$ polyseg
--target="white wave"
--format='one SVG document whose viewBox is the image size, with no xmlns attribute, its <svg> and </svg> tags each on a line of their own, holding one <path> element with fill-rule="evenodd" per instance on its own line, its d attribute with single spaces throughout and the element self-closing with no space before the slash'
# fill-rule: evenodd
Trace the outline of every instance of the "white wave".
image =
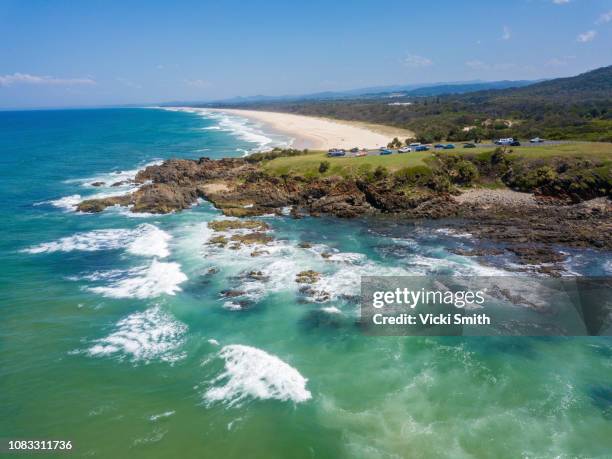
<svg viewBox="0 0 612 459">
<path fill-rule="evenodd" d="M 262 400 L 273 399 L 298 403 L 304 402 L 312 398 L 311 393 L 306 388 L 307 380 L 295 369 L 277 357 L 257 348 L 244 345 L 229 345 L 223 347 L 218 356 L 226 361 L 223 372 L 213 380 L 211 384 L 221 384 L 208 389 L 204 395 L 204 399 L 209 403 L 218 402 L 223 402 L 230 406 L 240 405 L 248 399 L 258 399 Z"/>
<path fill-rule="evenodd" d="M 262 125 L 243 117 L 222 112 L 212 111 L 204 108 L 186 107 L 157 107 L 165 110 L 177 112 L 193 113 L 207 119 L 217 121 L 217 125 L 202 128 L 208 130 L 216 130 L 228 132 L 239 139 L 257 145 L 250 152 L 267 150 L 276 147 L 286 147 L 291 145 L 293 140 L 284 136 L 269 134 L 264 131 Z"/>
<path fill-rule="evenodd" d="M 34 205 L 49 204 L 55 207 L 63 209 L 66 211 L 72 211 L 76 210 L 76 206 L 84 199 L 78 194 L 68 196 L 64 197 L 54 200 L 44 201 Z"/>
<path fill-rule="evenodd" d="M 131 269 L 123 272 L 121 277 L 113 281 L 107 286 L 89 287 L 88 290 L 111 298 L 135 298 L 142 299 L 155 297 L 163 294 L 174 295 L 182 289 L 178 286 L 189 278 L 182 272 L 180 264 L 172 262 L 161 262 L 154 258 L 150 266 Z"/>
<path fill-rule="evenodd" d="M 168 244 L 172 237 L 166 232 L 151 224 L 143 224 L 138 227 L 136 231 L 136 236 L 129 245 L 127 251 L 133 254 L 145 256 L 154 256 L 164 258 L 168 256 L 169 254 Z"/>
<path fill-rule="evenodd" d="M 24 252 L 35 254 L 40 253 L 111 250 L 126 248 L 129 253 L 144 256 L 153 256 L 164 258 L 169 256 L 168 243 L 171 238 L 169 234 L 153 225 L 149 224 L 143 224 L 134 229 L 116 229 L 94 230 L 89 232 L 79 233 L 50 242 L 44 243 L 25 249 Z"/>
<path fill-rule="evenodd" d="M 332 253 L 331 256 L 328 256 L 327 261 L 338 262 L 352 264 L 359 264 L 364 262 L 368 258 L 363 254 L 359 253 L 345 252 L 339 252 L 337 253 Z"/>
<path fill-rule="evenodd" d="M 169 411 L 167 411 L 162 413 L 150 416 L 149 419 L 150 421 L 155 422 L 161 419 L 169 417 L 175 414 L 175 411 L 173 410 Z"/>
<path fill-rule="evenodd" d="M 342 314 L 341 310 L 336 307 L 332 306 L 327 306 L 329 307 L 324 307 L 320 310 L 329 314 Z"/>
<path fill-rule="evenodd" d="M 184 342 L 184 337 L 188 327 L 157 306 L 142 312 L 134 313 L 119 321 L 116 325 L 116 329 L 107 337 L 97 340 L 93 346 L 87 350 L 88 355 L 97 357 L 113 355 L 118 355 L 124 358 L 126 357 L 133 361 L 141 361 L 147 363 L 154 359 L 173 362 L 185 356 L 176 352 Z"/>
<path fill-rule="evenodd" d="M 447 236 L 458 238 L 471 238 L 474 236 L 470 233 L 464 232 L 458 232 L 457 230 L 450 228 L 440 228 L 433 231 L 436 233 L 441 234 Z"/>
<path fill-rule="evenodd" d="M 131 187 L 135 184 L 132 183 L 139 171 L 154 165 L 161 165 L 164 161 L 161 159 L 157 159 L 146 163 L 142 163 L 138 167 L 133 169 L 107 172 L 88 177 L 76 179 L 71 179 L 64 182 L 67 183 L 76 183 L 88 188 L 92 188 L 92 183 L 101 182 L 104 184 L 96 188 L 104 189 L 108 188 L 123 189 L 127 187 Z M 115 187 L 111 186 L 119 182 L 129 182 Z"/>
</svg>

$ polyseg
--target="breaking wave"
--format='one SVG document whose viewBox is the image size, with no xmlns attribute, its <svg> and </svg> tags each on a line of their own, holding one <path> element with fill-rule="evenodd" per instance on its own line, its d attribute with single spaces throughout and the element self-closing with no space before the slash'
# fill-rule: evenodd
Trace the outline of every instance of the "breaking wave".
<svg viewBox="0 0 612 459">
<path fill-rule="evenodd" d="M 251 152 L 267 150 L 276 147 L 285 147 L 290 145 L 292 141 L 283 136 L 270 134 L 264 132 L 261 125 L 246 118 L 222 112 L 208 110 L 204 108 L 184 107 L 159 107 L 165 110 L 178 112 L 193 113 L 207 119 L 217 121 L 216 125 L 204 127 L 203 129 L 213 131 L 222 131 L 227 132 L 239 139 L 250 143 L 257 144 L 255 148 L 251 149 Z"/>
<path fill-rule="evenodd" d="M 88 355 L 98 357 L 117 355 L 123 358 L 127 358 L 132 361 L 148 363 L 152 360 L 157 359 L 164 361 L 173 362 L 184 357 L 178 350 L 184 342 L 187 326 L 156 306 L 143 312 L 134 313 L 119 321 L 116 325 L 116 329 L 109 335 L 96 341 L 94 345 L 87 350 Z"/>
<path fill-rule="evenodd" d="M 89 291 L 111 298 L 134 298 L 141 299 L 152 298 L 163 294 L 174 295 L 182 289 L 178 286 L 189 278 L 182 272 L 180 264 L 173 262 L 161 262 L 154 258 L 150 266 L 135 268 L 126 271 L 114 272 L 113 280 L 108 285 L 93 287 L 87 287 Z"/>
<path fill-rule="evenodd" d="M 204 395 L 204 399 L 209 403 L 222 402 L 230 406 L 238 406 L 249 399 L 258 399 L 262 400 L 273 399 L 298 403 L 304 402 L 312 398 L 311 393 L 306 388 L 307 380 L 295 369 L 277 357 L 257 348 L 244 345 L 229 345 L 222 348 L 218 356 L 225 360 L 224 371 L 211 382 L 219 385 L 209 388 Z"/>
<path fill-rule="evenodd" d="M 150 224 L 143 224 L 134 229 L 115 229 L 95 230 L 88 232 L 79 233 L 50 242 L 44 243 L 23 250 L 32 254 L 60 252 L 85 251 L 113 250 L 125 248 L 129 253 L 142 256 L 165 258 L 169 255 L 168 244 L 171 238 L 169 234 L 155 226 Z"/>
</svg>

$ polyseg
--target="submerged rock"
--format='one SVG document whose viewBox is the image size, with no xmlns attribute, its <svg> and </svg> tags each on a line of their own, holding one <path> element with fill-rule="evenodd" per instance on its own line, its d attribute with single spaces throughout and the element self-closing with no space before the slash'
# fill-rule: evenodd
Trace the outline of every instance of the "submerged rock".
<svg viewBox="0 0 612 459">
<path fill-rule="evenodd" d="M 240 234 L 232 235 L 230 240 L 240 245 L 266 244 L 272 241 L 274 239 L 267 234 L 262 232 L 252 232 L 254 233 Z"/>
<path fill-rule="evenodd" d="M 317 282 L 320 278 L 321 274 L 313 270 L 306 270 L 308 271 L 303 271 L 297 274 L 296 277 L 295 281 L 298 283 L 312 284 Z"/>
<path fill-rule="evenodd" d="M 220 236 L 215 236 L 209 239 L 208 244 L 211 245 L 217 245 L 223 247 L 227 245 L 228 244 L 228 240 L 225 236 L 219 235 Z"/>
<path fill-rule="evenodd" d="M 255 220 L 216 220 L 208 223 L 208 227 L 216 231 L 225 231 L 239 229 L 249 229 L 261 231 L 265 231 L 269 229 L 269 225 L 264 222 L 259 221 Z"/>
</svg>

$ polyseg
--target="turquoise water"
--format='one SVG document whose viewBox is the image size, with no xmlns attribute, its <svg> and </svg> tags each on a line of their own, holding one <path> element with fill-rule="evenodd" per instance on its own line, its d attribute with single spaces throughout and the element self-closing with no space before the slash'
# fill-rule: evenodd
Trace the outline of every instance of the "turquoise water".
<svg viewBox="0 0 612 459">
<path fill-rule="evenodd" d="M 88 196 L 128 191 L 132 185 L 109 186 L 133 176 L 138 167 L 170 157 L 189 158 L 235 156 L 288 141 L 238 118 L 182 111 L 143 109 L 0 112 L 0 220 L 2 224 L 0 282 L 0 437 L 71 439 L 78 457 L 364 457 L 611 457 L 612 441 L 612 342 L 607 338 L 558 339 L 365 337 L 355 327 L 360 275 L 444 274 L 483 275 L 508 274 L 506 265 L 484 266 L 448 251 L 454 247 L 470 247 L 470 235 L 449 232 L 444 222 L 430 224 L 378 219 L 347 220 L 263 216 L 274 240 L 260 256 L 250 256 L 254 248 L 217 248 L 206 243 L 214 235 L 206 223 L 222 216 L 206 202 L 180 214 L 136 217 L 119 208 L 92 215 L 74 213 L 74 204 Z M 574 250 L 567 270 L 577 274 L 609 275 L 611 255 Z M 311 291 L 300 291 L 294 280 L 297 273 L 310 268 L 322 273 L 322 278 Z M 227 289 L 240 293 L 235 297 L 221 294 Z"/>
</svg>

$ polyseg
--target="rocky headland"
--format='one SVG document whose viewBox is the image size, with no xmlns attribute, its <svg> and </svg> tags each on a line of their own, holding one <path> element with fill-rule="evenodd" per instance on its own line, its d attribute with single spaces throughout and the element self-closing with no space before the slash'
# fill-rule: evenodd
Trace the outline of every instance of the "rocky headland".
<svg viewBox="0 0 612 459">
<path fill-rule="evenodd" d="M 432 173 L 406 172 L 402 175 L 374 174 L 362 177 L 345 177 L 337 176 L 305 177 L 298 174 L 274 175 L 267 173 L 258 161 L 247 158 L 214 160 L 203 158 L 197 160 L 172 159 L 140 171 L 134 181 L 141 186 L 136 191 L 120 196 L 82 201 L 77 210 L 84 212 L 99 212 L 110 206 L 129 206 L 132 212 L 167 213 L 190 208 L 200 199 L 208 200 L 227 216 L 242 217 L 288 212 L 292 217 L 331 215 L 346 219 L 375 214 L 397 218 L 424 219 L 449 219 L 451 225 L 466 231 L 479 238 L 507 244 L 510 250 L 525 264 L 560 263 L 565 258 L 559 254 L 558 246 L 612 250 L 612 229 L 610 189 L 597 182 L 596 189 L 583 188 L 572 194 L 567 192 L 571 184 L 565 187 L 544 182 L 530 193 L 519 193 L 508 189 L 458 188 L 462 183 L 453 182 L 453 171 L 443 164 Z M 220 244 L 238 245 L 249 241 L 219 241 Z M 483 249 L 476 250 L 473 256 L 487 255 Z M 254 237 L 265 238 L 265 233 L 256 233 Z M 510 180 L 518 180 L 515 171 Z"/>
</svg>

